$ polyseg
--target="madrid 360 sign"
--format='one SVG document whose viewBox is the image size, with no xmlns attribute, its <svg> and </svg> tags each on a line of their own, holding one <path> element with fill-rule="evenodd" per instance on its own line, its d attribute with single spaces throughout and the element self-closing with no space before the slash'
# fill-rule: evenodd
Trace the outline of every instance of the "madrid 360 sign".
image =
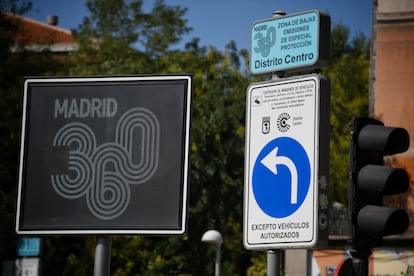
<svg viewBox="0 0 414 276">
<path fill-rule="evenodd" d="M 190 112 L 192 75 L 166 76 L 34 78 L 25 81 L 20 168 L 16 230 L 20 234 L 184 234 L 186 224 L 186 210 Z"/>
</svg>

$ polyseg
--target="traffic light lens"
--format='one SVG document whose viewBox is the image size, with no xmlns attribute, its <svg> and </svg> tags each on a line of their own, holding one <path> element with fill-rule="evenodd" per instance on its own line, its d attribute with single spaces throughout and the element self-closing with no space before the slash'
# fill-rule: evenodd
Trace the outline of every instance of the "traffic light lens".
<svg viewBox="0 0 414 276">
<path fill-rule="evenodd" d="M 357 223 L 359 232 L 368 236 L 366 237 L 375 237 L 379 238 L 382 236 L 398 234 L 405 232 L 407 230 L 409 223 L 409 218 L 407 213 L 405 210 L 380 206 L 366 205 L 368 206 L 363 207 L 358 214 Z"/>
<path fill-rule="evenodd" d="M 409 187 L 409 178 L 407 173 L 404 169 L 388 167 L 376 165 L 365 165 L 360 171 L 358 175 L 357 183 L 359 191 L 378 193 L 385 195 L 392 195 L 406 192 Z"/>
</svg>

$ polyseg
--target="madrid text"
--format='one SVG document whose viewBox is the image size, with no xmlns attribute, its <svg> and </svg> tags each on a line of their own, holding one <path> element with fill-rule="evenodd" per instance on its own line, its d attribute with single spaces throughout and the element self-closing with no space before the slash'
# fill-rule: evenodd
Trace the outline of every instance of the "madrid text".
<svg viewBox="0 0 414 276">
<path fill-rule="evenodd" d="M 55 99 L 54 112 L 54 118 L 62 117 L 65 118 L 109 118 L 114 116 L 117 112 L 118 105 L 116 100 L 113 98 L 74 98 L 68 99 L 67 97 L 63 99 Z"/>
</svg>

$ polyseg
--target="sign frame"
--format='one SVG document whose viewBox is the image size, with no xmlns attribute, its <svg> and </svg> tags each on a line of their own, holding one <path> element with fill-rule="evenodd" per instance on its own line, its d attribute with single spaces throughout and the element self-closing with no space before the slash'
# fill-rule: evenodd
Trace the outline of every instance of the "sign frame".
<svg viewBox="0 0 414 276">
<path fill-rule="evenodd" d="M 317 10 L 311 10 L 297 13 L 259 20 L 252 24 L 250 32 L 250 72 L 253 74 L 261 74 L 275 72 L 290 72 L 315 69 L 327 64 L 330 56 L 330 16 Z M 312 52 L 300 52 L 300 48 L 308 49 Z"/>
<path fill-rule="evenodd" d="M 247 90 L 246 101 L 246 135 L 245 158 L 244 203 L 244 228 L 243 242 L 246 249 L 305 248 L 313 247 L 316 243 L 321 244 L 327 240 L 328 234 L 328 189 L 329 167 L 329 129 L 330 91 L 328 79 L 318 74 L 311 74 L 302 76 L 273 80 L 251 84 Z M 266 182 L 274 184 L 274 179 L 260 178 L 263 168 L 268 166 L 265 160 L 270 154 L 269 146 L 277 143 L 283 139 L 288 140 L 298 139 L 299 143 L 311 145 L 311 150 L 305 146 L 305 151 L 313 151 L 313 157 L 309 158 L 311 169 L 309 189 L 312 193 L 306 192 L 303 198 L 298 197 L 299 208 L 290 210 L 285 207 L 287 213 L 282 215 L 272 213 L 274 210 L 285 209 L 271 202 L 282 201 L 279 197 L 267 197 L 267 207 L 262 203 L 258 189 L 267 189 Z M 277 88 L 285 88 L 299 87 L 300 83 L 315 83 L 315 97 L 311 107 L 314 113 L 314 134 L 303 137 L 290 136 L 289 130 L 294 131 L 295 107 L 282 107 L 278 106 L 282 98 L 278 96 Z M 303 209 L 312 205 L 310 212 L 313 218 L 304 228 L 297 219 L 302 218 L 304 213 Z M 258 126 L 260 117 L 265 118 L 269 117 L 269 125 Z M 299 115 L 296 119 L 296 124 L 304 124 L 308 122 Z M 300 236 L 296 241 L 294 237 L 289 237 L 289 232 Z M 289 164 L 284 155 L 284 164 L 279 164 L 289 168 Z M 291 114 L 285 117 L 285 121 L 281 120 L 279 114 Z M 281 170 L 281 166 L 274 163 L 274 170 Z M 299 170 L 294 174 L 301 175 L 300 166 L 298 166 Z M 293 184 L 293 174 L 291 169 L 290 173 Z M 300 237 L 308 236 L 305 240 Z M 285 235 L 285 242 L 281 237 Z M 280 178 L 278 184 L 282 185 Z M 276 153 L 273 157 L 280 156 Z M 265 195 L 271 193 L 266 191 Z M 292 162 L 297 165 L 297 161 Z M 270 108 L 272 104 L 274 108 Z"/>
<path fill-rule="evenodd" d="M 187 208 L 190 142 L 191 108 L 193 85 L 193 74 L 175 75 L 96 76 L 86 77 L 40 77 L 26 78 L 24 83 L 23 106 L 21 128 L 21 140 L 16 221 L 16 234 L 33 235 L 128 235 L 132 234 L 151 235 L 185 235 L 187 224 Z M 143 175 L 141 179 L 134 179 L 136 183 L 120 184 L 129 187 L 127 197 L 118 198 L 114 195 L 110 197 L 102 185 L 102 200 L 115 207 L 115 200 L 122 201 L 128 199 L 127 207 L 123 207 L 124 214 L 120 212 L 110 217 L 105 217 L 96 211 L 89 213 L 90 221 L 85 217 L 72 219 L 81 213 L 73 215 L 67 221 L 63 211 L 28 220 L 27 210 L 35 206 L 33 202 L 39 202 L 27 189 L 37 186 L 28 174 L 30 165 L 32 176 L 36 162 L 29 160 L 31 147 L 42 148 L 42 139 L 50 141 L 49 136 L 57 140 L 57 134 L 41 137 L 31 134 L 34 128 L 33 121 L 37 122 L 36 126 L 47 126 L 48 121 L 41 122 L 43 109 L 50 109 L 50 105 L 41 102 L 53 96 L 63 99 L 58 109 L 55 98 L 55 121 L 56 112 L 60 112 L 62 128 L 70 124 L 70 115 L 77 115 L 75 119 L 85 119 L 86 107 L 95 112 L 93 117 L 88 118 L 91 131 L 96 133 L 96 149 L 102 149 L 92 157 L 98 160 L 98 156 L 109 156 L 111 151 L 115 152 L 98 172 L 104 173 L 100 176 L 101 181 L 93 182 L 90 187 L 106 181 L 111 185 L 122 182 L 119 178 L 126 179 L 119 170 L 121 163 L 116 163 L 116 156 L 130 151 L 129 162 L 135 162 L 135 167 L 139 169 L 135 176 Z M 55 206 L 80 211 L 90 209 L 98 204 L 79 202 L 80 198 L 84 201 L 89 199 L 85 191 L 81 196 L 74 199 L 73 194 L 61 199 L 55 199 Z M 162 196 L 172 203 L 168 205 L 174 218 L 167 220 L 161 211 L 150 217 L 159 216 L 152 221 L 144 211 L 128 210 L 140 206 L 166 209 Z M 160 161 L 174 146 L 178 148 L 173 157 L 177 171 L 173 176 L 173 180 L 169 179 L 169 186 L 162 186 L 165 179 L 172 168 Z M 94 123 L 101 117 L 114 111 L 110 101 L 104 101 L 108 95 L 119 101 L 118 106 L 119 115 L 113 121 L 118 125 L 106 126 L 111 124 L 110 118 L 102 118 L 94 129 Z M 136 189 L 136 185 L 141 187 L 150 182 L 157 185 L 147 185 L 146 191 L 153 191 L 152 195 L 159 194 L 153 199 L 150 195 L 140 194 L 141 198 L 149 198 L 143 203 L 137 205 L 132 189 Z M 37 163 L 44 164 L 45 171 L 56 166 L 54 159 L 42 159 Z M 63 155 L 60 149 L 58 155 L 65 157 L 68 163 L 73 145 L 66 145 L 67 151 Z M 115 138 L 120 134 L 112 132 L 120 129 L 125 130 L 132 129 L 130 134 L 123 134 L 123 138 Z M 70 97 L 78 102 L 77 111 L 65 99 Z M 159 190 L 168 188 L 171 195 L 160 195 Z M 75 168 L 66 167 L 68 171 L 66 175 L 69 180 Z M 130 125 L 121 127 L 120 120 L 126 117 L 130 120 L 125 123 Z M 42 206 L 44 213 L 53 208 L 47 205 Z M 166 122 L 171 122 L 171 126 L 163 132 Z M 98 104 L 97 95 L 102 97 L 102 103 Z M 113 194 L 123 188 L 113 188 Z M 158 201 L 159 205 L 151 204 L 152 200 Z M 112 149 L 121 148 L 124 143 L 124 149 L 116 151 Z M 53 189 L 47 186 L 49 196 Z M 178 98 L 174 103 L 168 101 L 173 98 Z M 111 138 L 108 142 L 102 133 Z M 174 140 L 166 145 L 163 141 Z M 136 151 L 144 152 L 137 157 Z M 162 113 L 164 109 L 174 110 Z M 159 100 L 160 94 L 166 98 Z M 46 184 L 41 184 L 44 191 Z M 125 216 L 119 220 L 115 215 L 120 217 Z M 47 147 L 52 147 L 44 141 Z M 59 221 L 54 226 L 54 220 Z M 84 103 L 85 110 L 81 110 Z M 168 118 L 172 114 L 175 118 Z M 70 201 L 78 203 L 65 203 Z M 53 183 L 55 191 L 59 195 Z"/>
</svg>

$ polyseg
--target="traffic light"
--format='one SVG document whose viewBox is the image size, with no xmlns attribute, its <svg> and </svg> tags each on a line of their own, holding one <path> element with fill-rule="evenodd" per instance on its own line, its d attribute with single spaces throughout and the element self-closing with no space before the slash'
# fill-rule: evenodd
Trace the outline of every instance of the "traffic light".
<svg viewBox="0 0 414 276">
<path fill-rule="evenodd" d="M 383 206 L 383 196 L 403 193 L 408 189 L 409 183 L 409 178 L 407 172 L 403 169 L 384 166 L 384 156 L 403 152 L 407 150 L 409 146 L 409 136 L 407 131 L 403 128 L 387 127 L 380 121 L 369 118 L 356 118 L 351 122 L 350 163 L 349 204 L 351 219 L 351 233 L 353 246 L 356 251 L 365 252 L 370 254 L 370 248 L 376 247 L 381 245 L 383 236 L 397 234 L 405 232 L 408 227 L 409 219 L 407 212 L 401 209 L 385 207 Z"/>
</svg>

